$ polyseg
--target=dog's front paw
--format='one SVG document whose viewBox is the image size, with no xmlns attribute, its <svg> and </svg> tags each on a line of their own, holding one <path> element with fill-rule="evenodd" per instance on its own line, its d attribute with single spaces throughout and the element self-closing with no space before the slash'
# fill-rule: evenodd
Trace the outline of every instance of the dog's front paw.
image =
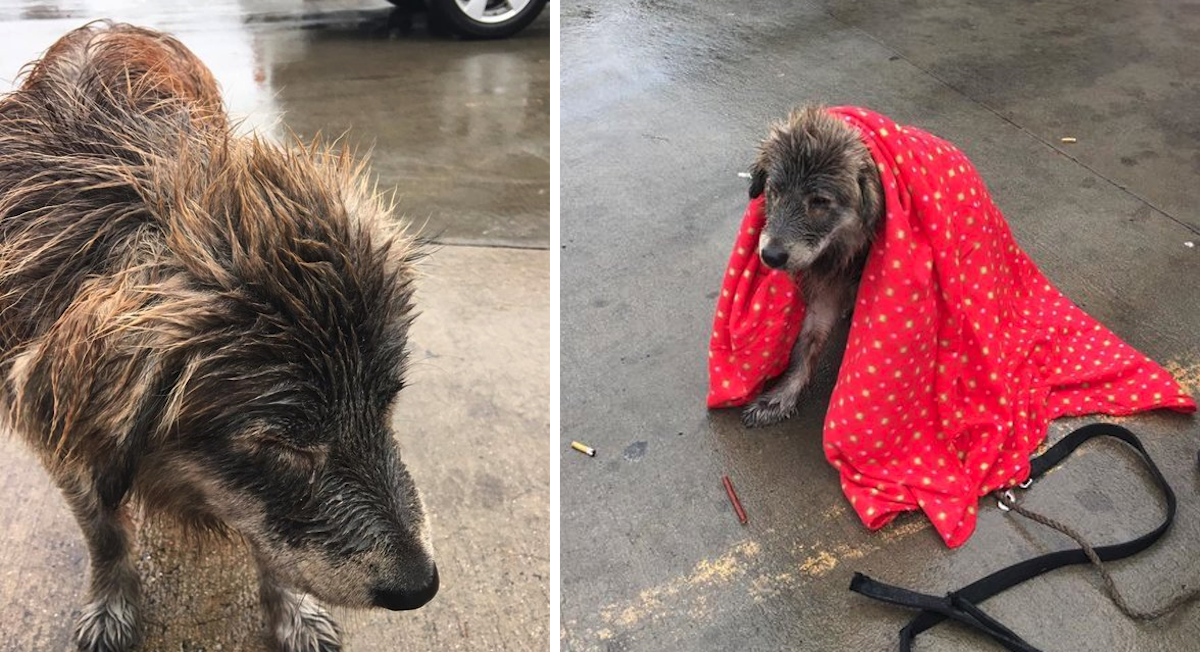
<svg viewBox="0 0 1200 652">
<path fill-rule="evenodd" d="M 742 410 L 742 422 L 747 428 L 764 427 L 779 423 L 791 417 L 796 411 L 798 402 L 795 398 L 769 393 L 761 396 Z"/>
<path fill-rule="evenodd" d="M 78 649 L 83 652 L 127 652 L 133 649 L 139 641 L 139 612 L 135 603 L 124 597 L 116 597 L 106 600 L 97 600 L 86 605 L 75 629 L 75 641 Z"/>
<path fill-rule="evenodd" d="M 279 652 L 341 652 L 340 631 L 336 624 L 323 608 L 309 595 L 297 595 L 292 598 L 289 611 L 274 626 L 275 643 Z"/>
</svg>

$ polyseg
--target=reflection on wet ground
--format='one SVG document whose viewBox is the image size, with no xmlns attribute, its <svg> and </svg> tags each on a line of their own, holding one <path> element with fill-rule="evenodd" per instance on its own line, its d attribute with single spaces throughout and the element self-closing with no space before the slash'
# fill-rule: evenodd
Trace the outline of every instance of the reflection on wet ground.
<svg viewBox="0 0 1200 652">
<path fill-rule="evenodd" d="M 471 42 L 430 34 L 420 14 L 406 33 L 400 11 L 380 2 L 251 0 L 236 3 L 226 0 L 212 3 L 80 2 L 7 4 L 0 7 L 0 89 L 10 88 L 18 70 L 67 31 L 93 19 L 106 17 L 173 32 L 208 64 L 220 82 L 230 113 L 244 119 L 244 129 L 271 130 L 284 137 L 288 128 L 307 140 L 319 132 L 326 138 L 343 137 L 361 151 L 370 150 L 381 188 L 396 187 L 401 209 L 438 242 L 544 248 L 548 246 L 549 180 L 549 25 L 546 15 L 511 40 Z"/>
</svg>

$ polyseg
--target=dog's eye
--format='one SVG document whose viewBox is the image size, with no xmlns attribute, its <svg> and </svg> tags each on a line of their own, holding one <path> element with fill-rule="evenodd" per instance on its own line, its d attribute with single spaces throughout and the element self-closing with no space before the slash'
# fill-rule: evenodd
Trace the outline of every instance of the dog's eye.
<svg viewBox="0 0 1200 652">
<path fill-rule="evenodd" d="M 286 429 L 277 427 L 258 427 L 244 432 L 237 440 L 252 454 L 281 462 L 290 467 L 307 470 L 323 466 L 329 447 L 328 443 L 299 437 Z"/>
<path fill-rule="evenodd" d="M 296 468 L 313 471 L 323 466 L 328 450 L 328 446 L 323 444 L 311 445 L 305 445 L 282 438 L 270 438 L 266 442 L 277 458 L 289 466 Z"/>
<path fill-rule="evenodd" d="M 817 195 L 809 198 L 809 207 L 814 208 L 823 209 L 828 208 L 832 205 L 832 201 L 828 197 Z"/>
</svg>

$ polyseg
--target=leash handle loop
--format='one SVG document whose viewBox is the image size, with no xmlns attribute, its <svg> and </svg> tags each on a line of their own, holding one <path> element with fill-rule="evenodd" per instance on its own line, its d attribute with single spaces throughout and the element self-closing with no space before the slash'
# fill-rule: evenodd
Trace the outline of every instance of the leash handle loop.
<svg viewBox="0 0 1200 652">
<path fill-rule="evenodd" d="M 900 606 L 918 609 L 919 613 L 899 632 L 900 652 L 911 652 L 913 642 L 918 635 L 948 619 L 958 621 L 987 635 L 1012 652 L 1041 652 L 1002 624 L 984 613 L 976 605 L 999 593 L 1045 573 L 1065 566 L 1090 562 L 1086 550 L 1081 547 L 1044 554 L 1012 565 L 994 572 L 942 598 L 919 593 L 883 583 L 856 572 L 849 589 L 870 598 Z M 1152 480 L 1163 495 L 1166 507 L 1166 514 L 1161 524 L 1149 532 L 1129 541 L 1094 548 L 1094 552 L 1101 561 L 1112 561 L 1128 557 L 1143 551 L 1158 541 L 1170 529 L 1177 511 L 1177 501 L 1173 490 L 1136 435 L 1122 426 L 1105 423 L 1094 423 L 1077 429 L 1052 446 L 1043 454 L 1032 459 L 1029 477 L 1018 486 L 1024 488 L 1063 461 L 1084 443 L 1094 438 L 1104 436 L 1116 438 L 1134 449 L 1149 470 Z"/>
</svg>

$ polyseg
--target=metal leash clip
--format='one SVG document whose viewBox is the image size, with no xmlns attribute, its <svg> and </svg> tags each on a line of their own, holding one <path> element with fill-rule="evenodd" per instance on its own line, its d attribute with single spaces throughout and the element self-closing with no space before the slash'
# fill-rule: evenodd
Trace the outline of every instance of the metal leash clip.
<svg viewBox="0 0 1200 652">
<path fill-rule="evenodd" d="M 1008 512 L 1012 509 L 1008 503 L 1014 503 L 1018 502 L 1016 496 L 1011 489 L 1007 489 L 997 497 L 997 504 L 1001 511 Z"/>
<path fill-rule="evenodd" d="M 997 501 L 998 507 L 1005 512 L 1011 511 L 1010 504 L 1014 504 L 1019 501 L 1012 487 L 1001 493 L 998 492 Z M 1030 488 L 1034 481 L 1032 477 L 1027 477 L 1027 479 L 1018 484 L 1016 487 L 1022 490 L 1026 490 Z"/>
</svg>

